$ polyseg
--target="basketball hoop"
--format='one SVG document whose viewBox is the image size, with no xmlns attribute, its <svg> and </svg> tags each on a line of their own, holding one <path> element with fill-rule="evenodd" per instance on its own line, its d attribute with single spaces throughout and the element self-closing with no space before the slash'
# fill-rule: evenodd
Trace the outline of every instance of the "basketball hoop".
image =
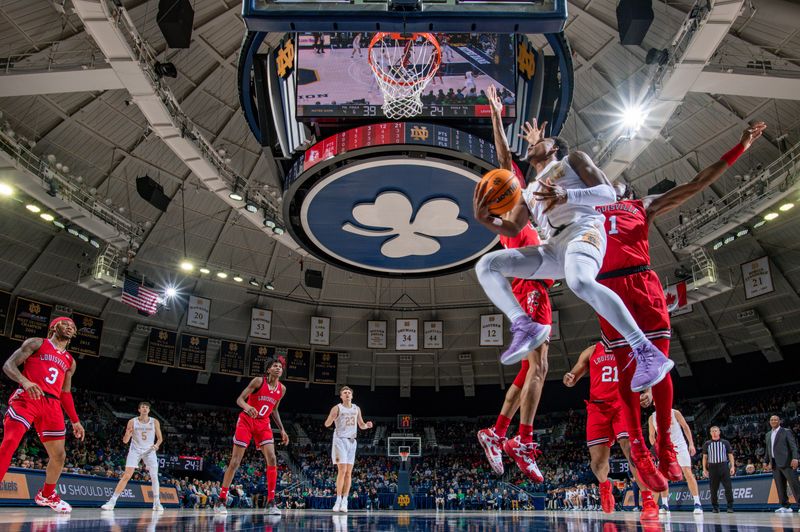
<svg viewBox="0 0 800 532">
<path fill-rule="evenodd" d="M 422 111 L 421 93 L 436 73 L 441 63 L 441 50 L 437 39 L 430 33 L 418 33 L 408 34 L 377 32 L 368 46 L 368 62 L 376 78 L 379 87 L 384 97 L 383 111 L 386 117 L 392 119 L 408 118 L 419 115 Z"/>
<path fill-rule="evenodd" d="M 398 451 L 398 455 L 400 456 L 402 462 L 407 462 L 408 458 L 410 455 L 410 447 L 406 446 L 401 446 Z"/>
</svg>

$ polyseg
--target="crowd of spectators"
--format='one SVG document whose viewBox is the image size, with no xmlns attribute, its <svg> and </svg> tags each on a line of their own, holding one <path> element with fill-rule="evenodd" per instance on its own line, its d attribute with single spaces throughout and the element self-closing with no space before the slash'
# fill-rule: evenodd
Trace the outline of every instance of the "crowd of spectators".
<svg viewBox="0 0 800 532">
<path fill-rule="evenodd" d="M 491 471 L 474 437 L 477 428 L 491 424 L 491 418 L 422 420 L 423 456 L 410 460 L 410 476 L 413 493 L 434 507 L 444 509 L 513 509 L 530 507 L 530 493 L 545 492 L 548 509 L 597 508 L 597 482 L 590 470 L 584 435 L 585 411 L 576 410 L 537 417 L 537 438 L 543 453 L 537 461 L 546 479 L 542 485 L 530 485 L 512 463 L 506 461 L 506 473 L 500 478 Z M 161 419 L 166 438 L 161 452 L 166 454 L 203 456 L 205 467 L 201 475 L 190 476 L 185 472 L 160 470 L 162 484 L 176 486 L 183 507 L 202 508 L 214 505 L 219 497 L 220 482 L 229 457 L 232 431 L 238 411 L 233 409 L 164 402 L 153 405 L 153 415 Z M 794 386 L 708 400 L 705 411 L 718 411 L 712 421 L 721 427 L 722 435 L 733 444 L 737 476 L 766 472 L 764 441 L 769 414 L 780 413 L 786 427 L 800 433 L 800 387 Z M 330 458 L 331 430 L 323 426 L 323 417 L 282 414 L 293 443 L 279 455 L 278 502 L 282 508 L 305 508 L 311 499 L 335 497 L 335 477 Z M 116 479 L 123 473 L 127 448 L 122 442 L 125 421 L 132 416 L 138 400 L 77 390 L 75 396 L 88 437 L 83 443 L 69 438 L 65 471 Z M 386 457 L 387 421 L 379 439 L 375 428 L 359 433 L 359 452 L 352 479 L 350 508 L 384 509 L 397 491 L 397 458 Z M 262 453 L 249 449 L 231 487 L 231 505 L 239 507 L 263 507 L 266 497 L 265 468 Z M 28 432 L 13 459 L 12 466 L 41 469 L 46 466 L 47 454 L 33 431 Z M 709 428 L 693 423 L 693 412 L 704 410 L 696 402 L 682 410 L 694 432 L 694 442 L 699 451 Z M 8 397 L 13 390 L 10 382 L 0 380 L 0 393 Z M 137 469 L 133 480 L 149 481 L 147 470 Z M 700 452 L 693 457 L 697 477 L 701 477 Z M 622 457 L 616 448 L 611 456 Z"/>
</svg>

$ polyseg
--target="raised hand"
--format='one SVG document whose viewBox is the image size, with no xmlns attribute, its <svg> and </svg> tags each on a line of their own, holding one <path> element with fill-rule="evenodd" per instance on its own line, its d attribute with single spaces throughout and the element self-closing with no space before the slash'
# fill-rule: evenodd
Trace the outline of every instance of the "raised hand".
<svg viewBox="0 0 800 532">
<path fill-rule="evenodd" d="M 544 211 L 546 213 L 550 211 L 555 205 L 565 203 L 567 199 L 566 189 L 558 185 L 553 184 L 549 181 L 538 180 L 541 188 L 533 193 L 536 200 L 545 202 L 547 206 Z"/>
<path fill-rule="evenodd" d="M 496 88 L 492 83 L 487 89 L 487 95 L 491 109 L 493 114 L 502 115 L 503 108 L 503 104 L 497 92 Z"/>
<path fill-rule="evenodd" d="M 765 122 L 761 121 L 754 123 L 743 132 L 740 141 L 745 150 L 749 148 L 755 140 L 762 136 L 763 133 L 767 126 Z"/>
<path fill-rule="evenodd" d="M 531 145 L 535 144 L 545 137 L 545 129 L 548 123 L 547 121 L 543 122 L 541 126 L 538 126 L 537 119 L 534 118 L 532 124 L 526 120 L 525 124 L 521 127 L 522 131 L 519 135 L 519 137 L 524 138 L 527 143 Z"/>
</svg>

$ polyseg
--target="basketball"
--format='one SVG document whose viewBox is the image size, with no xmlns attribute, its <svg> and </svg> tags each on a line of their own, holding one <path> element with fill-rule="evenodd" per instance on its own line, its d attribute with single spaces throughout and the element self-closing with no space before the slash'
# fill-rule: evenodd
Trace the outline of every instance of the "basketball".
<svg viewBox="0 0 800 532">
<path fill-rule="evenodd" d="M 512 209 L 519 201 L 522 192 L 519 181 L 513 172 L 505 169 L 494 169 L 485 174 L 478 185 L 484 192 L 486 198 L 489 211 L 492 215 L 498 216 L 506 213 Z"/>
</svg>

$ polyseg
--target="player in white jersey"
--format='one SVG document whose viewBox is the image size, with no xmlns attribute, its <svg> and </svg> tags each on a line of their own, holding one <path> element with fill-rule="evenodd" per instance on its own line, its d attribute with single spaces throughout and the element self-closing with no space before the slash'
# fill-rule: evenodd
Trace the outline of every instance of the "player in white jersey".
<svg viewBox="0 0 800 532">
<path fill-rule="evenodd" d="M 689 491 L 693 497 L 694 505 L 694 514 L 702 514 L 703 512 L 700 500 L 698 485 L 691 468 L 691 458 L 696 452 L 691 431 L 683 415 L 677 409 L 672 409 L 672 419 L 670 427 L 670 438 L 675 450 L 677 461 L 681 469 Z M 657 437 L 656 415 L 654 411 L 648 419 L 650 445 L 656 445 Z M 669 513 L 669 494 L 668 490 L 658 493 L 661 497 L 661 504 L 660 513 Z"/>
<path fill-rule="evenodd" d="M 527 158 L 534 173 L 516 206 L 500 218 L 489 214 L 485 191 L 480 187 L 476 188 L 474 199 L 475 218 L 491 231 L 506 236 L 516 236 L 532 218 L 547 240 L 539 246 L 501 250 L 485 254 L 476 265 L 477 276 L 488 297 L 511 320 L 512 342 L 501 356 L 501 363 L 512 364 L 549 339 L 550 326 L 535 323 L 524 311 L 514 296 L 507 278 L 538 279 L 564 279 L 571 290 L 621 333 L 633 350 L 632 356 L 637 363 L 631 386 L 633 391 L 639 392 L 662 381 L 675 364 L 647 339 L 618 295 L 595 280 L 605 255 L 606 243 L 605 218 L 594 207 L 616 202 L 616 193 L 605 175 L 584 152 L 570 152 L 567 143 L 559 137 L 544 137 L 545 123 L 538 127 L 535 119 L 532 125 L 526 122 L 522 135 L 528 143 Z M 487 88 L 496 145 L 508 146 L 501 118 L 503 105 L 493 85 Z M 498 149 L 501 167 L 511 168 L 511 151 Z"/>
<path fill-rule="evenodd" d="M 340 390 L 341 403 L 333 406 L 324 424 L 327 428 L 335 423 L 335 428 L 332 443 L 332 459 L 337 468 L 336 492 L 337 496 L 333 511 L 346 513 L 348 509 L 348 500 L 351 484 L 352 471 L 354 463 L 357 444 L 356 438 L 358 427 L 363 430 L 372 428 L 373 422 L 364 422 L 359 406 L 352 403 L 353 393 L 351 387 L 345 386 Z"/>
<path fill-rule="evenodd" d="M 351 54 L 352 59 L 356 53 L 362 58 L 361 49 L 361 43 L 362 33 L 356 33 L 352 42 L 352 46 L 353 50 Z"/>
<path fill-rule="evenodd" d="M 141 461 L 145 464 L 150 475 L 153 493 L 153 511 L 165 511 L 160 502 L 159 487 L 157 452 L 163 441 L 159 420 L 149 417 L 150 409 L 150 402 L 140 402 L 138 406 L 139 416 L 128 421 L 125 433 L 123 437 L 123 443 L 131 443 L 127 457 L 125 470 L 108 502 L 100 507 L 104 510 L 113 510 L 119 497 Z"/>
</svg>

